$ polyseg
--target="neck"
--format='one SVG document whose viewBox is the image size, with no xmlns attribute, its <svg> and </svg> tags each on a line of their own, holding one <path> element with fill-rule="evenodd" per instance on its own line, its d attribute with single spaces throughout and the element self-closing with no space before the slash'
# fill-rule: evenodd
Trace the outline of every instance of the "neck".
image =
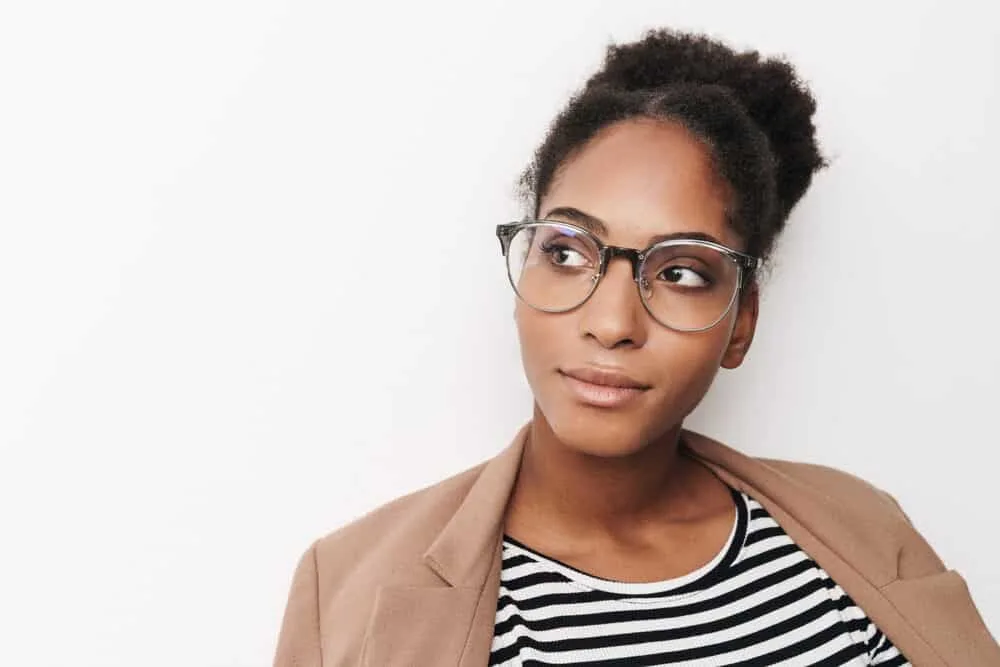
<svg viewBox="0 0 1000 667">
<path fill-rule="evenodd" d="M 620 534 L 654 521 L 681 521 L 690 519 L 705 508 L 695 498 L 693 477 L 697 466 L 680 453 L 679 442 L 681 428 L 679 424 L 633 453 L 615 457 L 598 456 L 581 451 L 561 442 L 536 407 L 514 492 L 513 502 L 521 509 L 557 530 L 579 535 L 596 532 Z"/>
</svg>

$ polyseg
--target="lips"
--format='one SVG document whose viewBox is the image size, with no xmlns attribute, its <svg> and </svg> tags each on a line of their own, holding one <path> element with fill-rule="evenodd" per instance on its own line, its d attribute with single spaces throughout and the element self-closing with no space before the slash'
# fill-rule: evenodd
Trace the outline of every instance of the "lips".
<svg viewBox="0 0 1000 667">
<path fill-rule="evenodd" d="M 621 372 L 592 368 L 583 367 L 571 369 L 559 370 L 562 374 L 583 382 L 604 387 L 620 388 L 644 390 L 650 388 L 650 386 L 640 382 Z"/>
<path fill-rule="evenodd" d="M 621 372 L 590 368 L 577 368 L 559 371 L 573 397 L 579 402 L 585 405 L 603 408 L 616 408 L 624 406 L 640 397 L 650 386 L 640 382 Z"/>
</svg>

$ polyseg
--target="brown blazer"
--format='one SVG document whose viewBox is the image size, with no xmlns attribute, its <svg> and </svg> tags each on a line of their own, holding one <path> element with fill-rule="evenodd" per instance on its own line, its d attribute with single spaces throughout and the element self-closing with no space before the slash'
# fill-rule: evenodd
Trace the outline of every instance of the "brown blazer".
<svg viewBox="0 0 1000 667">
<path fill-rule="evenodd" d="M 399 667 L 487 666 L 499 587 L 501 540 L 505 508 L 518 470 L 527 429 L 523 427 L 511 445 L 491 460 L 432 486 L 393 501 L 313 543 L 301 559 L 295 572 L 274 659 L 275 667 L 338 667 L 352 665 Z M 795 541 L 843 588 L 915 667 L 1000 667 L 1000 648 L 986 627 L 961 576 L 944 565 L 889 494 L 848 473 L 818 465 L 748 456 L 699 434 L 685 430 L 684 437 L 694 455 L 725 482 L 758 500 Z"/>
</svg>

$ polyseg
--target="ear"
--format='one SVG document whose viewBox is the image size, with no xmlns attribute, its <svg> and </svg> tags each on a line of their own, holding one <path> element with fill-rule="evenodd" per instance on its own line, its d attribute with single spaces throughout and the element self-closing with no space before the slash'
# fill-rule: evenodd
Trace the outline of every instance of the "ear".
<svg viewBox="0 0 1000 667">
<path fill-rule="evenodd" d="M 741 294 L 738 305 L 738 311 L 730 340 L 721 362 L 722 368 L 733 369 L 741 365 L 752 343 L 755 332 L 759 309 L 759 289 L 755 280 Z"/>
</svg>

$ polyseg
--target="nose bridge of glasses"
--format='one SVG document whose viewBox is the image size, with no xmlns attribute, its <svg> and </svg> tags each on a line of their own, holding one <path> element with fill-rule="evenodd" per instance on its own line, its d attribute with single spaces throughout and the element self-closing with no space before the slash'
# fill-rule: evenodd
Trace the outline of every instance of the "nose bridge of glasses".
<svg viewBox="0 0 1000 667">
<path fill-rule="evenodd" d="M 606 273 L 612 260 L 616 257 L 622 257 L 629 261 L 631 266 L 631 270 L 633 281 L 639 284 L 641 279 L 640 270 L 643 257 L 641 251 L 635 249 L 616 246 L 604 246 L 604 260 L 602 268 L 602 273 Z"/>
</svg>

